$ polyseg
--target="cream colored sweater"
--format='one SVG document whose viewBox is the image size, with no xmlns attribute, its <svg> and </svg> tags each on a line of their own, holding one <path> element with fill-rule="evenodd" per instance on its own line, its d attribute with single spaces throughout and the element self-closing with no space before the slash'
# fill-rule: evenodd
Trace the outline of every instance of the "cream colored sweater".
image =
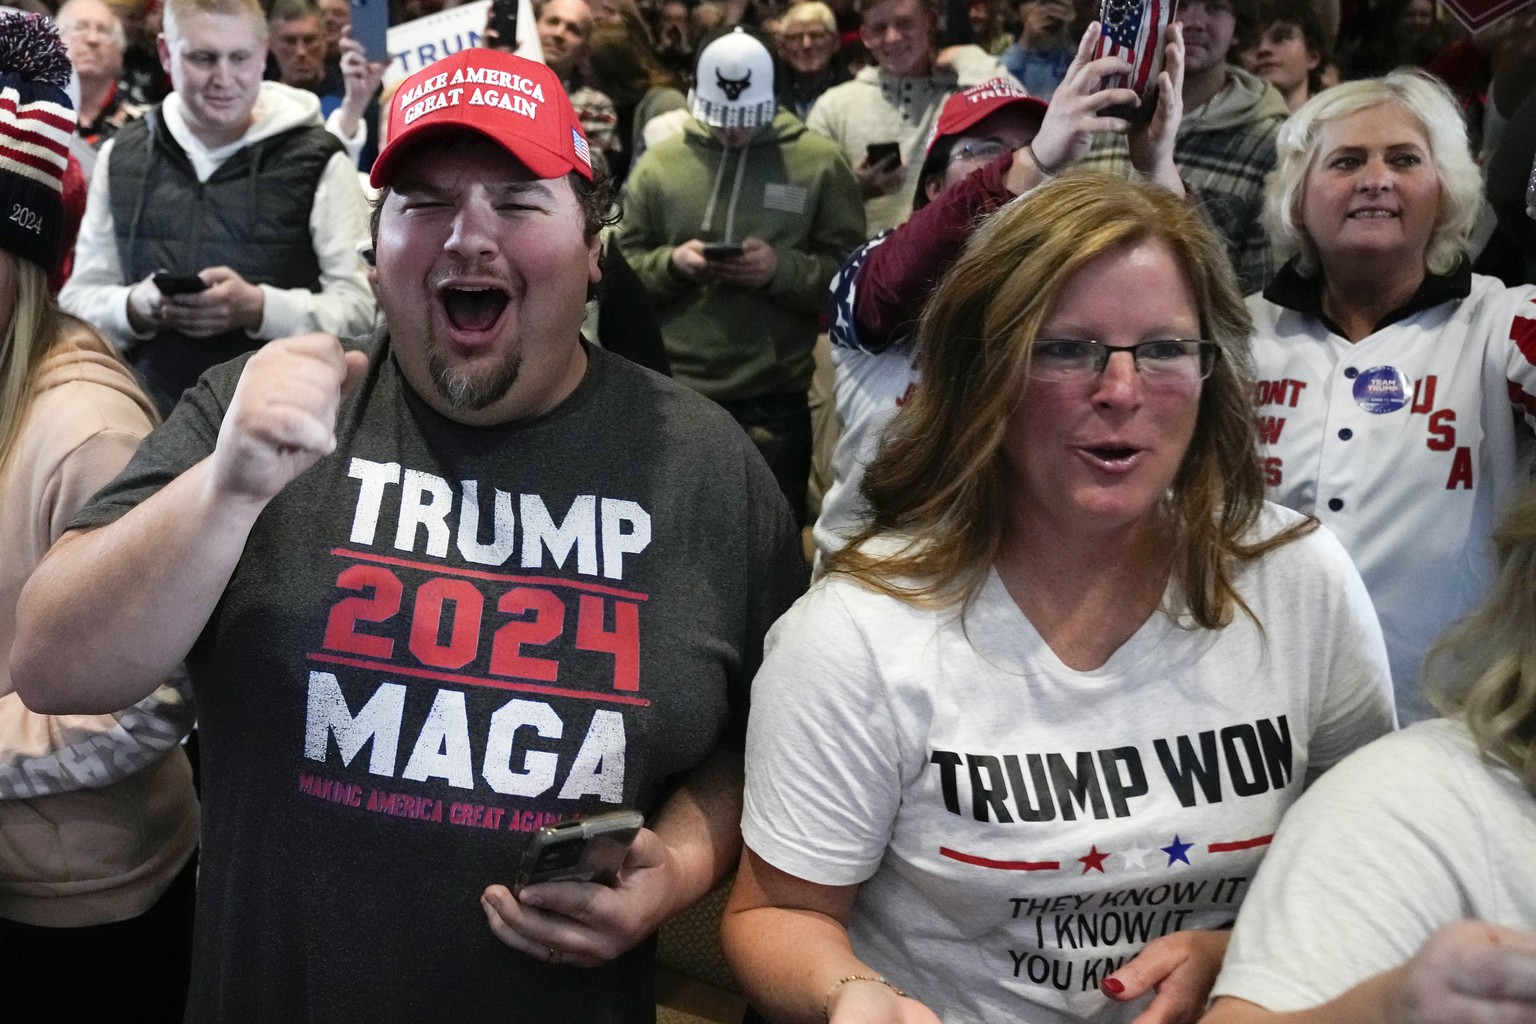
<svg viewBox="0 0 1536 1024">
<path fill-rule="evenodd" d="M 134 707 L 111 715 L 46 716 L 28 711 L 12 688 L 8 665 L 18 596 L 28 577 L 78 509 L 121 470 L 153 423 L 153 410 L 128 371 L 97 337 L 78 326 L 38 370 L 32 400 L 9 457 L 0 469 L 0 917 L 41 926 L 73 927 L 117 921 L 137 916 L 153 905 L 196 847 L 199 817 L 188 760 L 179 743 L 194 715 L 183 690 L 167 685 Z"/>
</svg>

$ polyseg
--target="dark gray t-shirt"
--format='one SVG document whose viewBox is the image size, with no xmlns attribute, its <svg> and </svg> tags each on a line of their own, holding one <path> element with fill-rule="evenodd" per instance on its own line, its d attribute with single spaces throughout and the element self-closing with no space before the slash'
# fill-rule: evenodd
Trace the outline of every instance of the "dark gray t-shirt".
<svg viewBox="0 0 1536 1024">
<path fill-rule="evenodd" d="M 188 659 L 200 716 L 205 814 L 195 961 L 188 1020 L 213 1022 L 634 1021 L 653 1018 L 647 945 L 600 970 L 548 966 L 507 948 L 488 930 L 478 898 L 489 883 L 509 883 L 530 831 L 560 818 L 632 806 L 649 814 L 665 798 L 669 781 L 721 745 L 738 745 L 764 632 L 802 589 L 804 572 L 787 507 L 750 441 L 721 410 L 684 388 L 596 349 L 579 389 L 555 411 L 533 422 L 474 429 L 441 418 L 405 385 L 384 341 L 337 418 L 338 448 L 282 491 L 259 517 L 227 589 Z M 108 524 L 211 452 L 244 360 L 212 369 L 72 526 Z"/>
</svg>

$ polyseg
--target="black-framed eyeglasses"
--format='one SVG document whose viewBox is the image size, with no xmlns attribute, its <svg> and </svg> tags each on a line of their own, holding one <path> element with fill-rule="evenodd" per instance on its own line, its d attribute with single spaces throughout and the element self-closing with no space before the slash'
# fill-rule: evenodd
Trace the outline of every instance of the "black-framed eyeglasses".
<svg viewBox="0 0 1536 1024">
<path fill-rule="evenodd" d="M 1146 384 L 1172 386 L 1195 383 L 1209 376 L 1221 354 L 1221 347 L 1213 341 L 1174 339 L 1149 341 L 1130 346 L 1113 346 L 1087 340 L 1059 339 L 1040 339 L 1033 344 L 1029 375 L 1032 379 L 1061 383 L 1089 383 L 1097 380 L 1105 368 L 1111 355 L 1118 352 L 1130 353 L 1136 369 Z"/>
<path fill-rule="evenodd" d="M 1012 147 L 997 139 L 971 139 L 956 145 L 951 151 L 948 158 L 949 164 L 964 160 L 988 162 L 1000 156 L 1004 153 L 1012 151 Z"/>
</svg>

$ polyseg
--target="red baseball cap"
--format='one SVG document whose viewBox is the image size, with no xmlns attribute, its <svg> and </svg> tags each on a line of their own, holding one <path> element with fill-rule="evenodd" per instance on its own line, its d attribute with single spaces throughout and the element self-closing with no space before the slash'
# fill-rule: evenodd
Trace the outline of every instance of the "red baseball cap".
<svg viewBox="0 0 1536 1024">
<path fill-rule="evenodd" d="M 589 146 L 568 97 L 555 73 L 543 64 L 502 51 L 484 48 L 465 48 L 414 73 L 402 82 L 391 102 L 388 117 L 389 141 L 371 168 L 370 182 L 376 189 L 387 185 L 403 151 L 425 138 L 455 130 L 473 131 L 494 141 L 539 178 L 552 179 L 574 171 L 591 181 L 593 174 Z"/>
<path fill-rule="evenodd" d="M 962 133 L 994 113 L 1015 106 L 1036 111 L 1043 117 L 1048 107 L 1045 102 L 1031 95 L 1012 77 L 998 77 L 968 88 L 950 97 L 942 108 L 933 134 L 928 143 L 927 151 L 931 151 L 935 143 L 941 138 Z"/>
</svg>

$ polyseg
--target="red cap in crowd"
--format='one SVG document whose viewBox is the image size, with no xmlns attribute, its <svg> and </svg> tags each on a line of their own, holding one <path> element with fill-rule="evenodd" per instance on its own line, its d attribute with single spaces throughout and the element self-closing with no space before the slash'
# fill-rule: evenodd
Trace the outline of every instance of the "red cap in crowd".
<svg viewBox="0 0 1536 1024">
<path fill-rule="evenodd" d="M 1000 77 L 970 87 L 950 97 L 941 110 L 933 135 L 928 142 L 927 151 L 931 151 L 935 143 L 941 138 L 962 133 L 997 111 L 1016 106 L 1037 111 L 1042 117 L 1048 108 L 1045 102 L 1029 94 L 1014 78 Z"/>
<path fill-rule="evenodd" d="M 402 82 L 389 106 L 388 142 L 371 169 L 370 182 L 376 189 L 387 185 L 403 151 L 424 138 L 454 130 L 474 131 L 498 144 L 539 178 L 552 179 L 574 171 L 590 180 L 593 176 L 589 146 L 571 104 L 556 74 L 543 64 L 495 49 L 467 48 L 417 71 Z"/>
</svg>

